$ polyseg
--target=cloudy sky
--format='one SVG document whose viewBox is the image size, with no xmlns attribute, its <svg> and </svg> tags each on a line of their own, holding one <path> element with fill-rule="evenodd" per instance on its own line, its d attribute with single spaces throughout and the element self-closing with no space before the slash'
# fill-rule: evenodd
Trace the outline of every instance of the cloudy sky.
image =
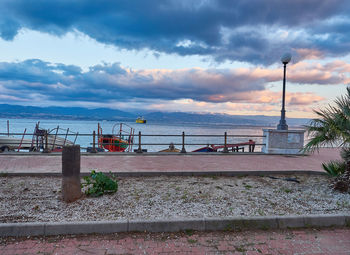
<svg viewBox="0 0 350 255">
<path fill-rule="evenodd" d="M 95 0 L 0 0 L 0 103 L 41 106 L 54 105 L 58 106 L 107 107 L 123 110 L 180 111 L 256 115 L 280 115 L 283 66 L 280 60 L 282 53 L 291 52 L 292 60 L 287 67 L 287 81 L 286 108 L 288 117 L 312 117 L 312 110 L 326 105 L 346 91 L 346 87 L 350 82 L 350 1 L 330 0 L 221 0 L 121 0 L 117 1 Z"/>
</svg>

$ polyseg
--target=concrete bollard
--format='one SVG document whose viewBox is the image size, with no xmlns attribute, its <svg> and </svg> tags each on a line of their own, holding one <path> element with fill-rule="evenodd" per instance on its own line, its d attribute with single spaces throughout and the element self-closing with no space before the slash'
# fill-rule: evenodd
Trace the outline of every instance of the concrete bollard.
<svg viewBox="0 0 350 255">
<path fill-rule="evenodd" d="M 223 153 L 228 153 L 227 140 L 227 132 L 225 132 L 224 135 L 224 148 Z M 238 151 L 238 146 L 237 148 L 237 153 Z"/>
<path fill-rule="evenodd" d="M 63 146 L 62 157 L 62 198 L 66 203 L 74 202 L 82 196 L 81 188 L 80 175 L 80 145 L 75 145 L 71 146 Z"/>
</svg>

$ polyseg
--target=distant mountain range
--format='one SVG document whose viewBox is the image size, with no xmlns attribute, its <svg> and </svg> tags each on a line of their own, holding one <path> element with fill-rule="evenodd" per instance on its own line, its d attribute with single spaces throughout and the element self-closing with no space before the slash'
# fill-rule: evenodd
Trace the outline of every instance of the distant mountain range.
<svg viewBox="0 0 350 255">
<path fill-rule="evenodd" d="M 43 119 L 62 119 L 85 120 L 100 120 L 123 121 L 134 121 L 139 116 L 134 113 L 106 108 L 89 109 L 80 107 L 40 107 L 0 104 L 0 118 L 20 118 Z M 148 122 L 161 123 L 207 123 L 216 124 L 239 125 L 266 126 L 274 126 L 279 122 L 280 116 L 272 116 L 256 115 L 254 116 L 248 115 L 210 114 L 189 113 L 183 112 L 152 112 L 150 113 L 142 113 L 142 114 Z M 310 120 L 305 118 L 287 118 L 288 125 L 295 126 L 305 125 Z"/>
</svg>

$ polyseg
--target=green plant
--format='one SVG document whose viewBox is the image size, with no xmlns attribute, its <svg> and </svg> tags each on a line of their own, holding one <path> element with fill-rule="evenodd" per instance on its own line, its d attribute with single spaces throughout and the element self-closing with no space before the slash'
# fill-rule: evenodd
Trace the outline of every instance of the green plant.
<svg viewBox="0 0 350 255">
<path fill-rule="evenodd" d="M 0 175 L 0 177 L 7 177 L 8 175 L 8 173 L 6 172 L 2 172 L 1 170 Z"/>
<path fill-rule="evenodd" d="M 247 189 L 251 189 L 252 187 L 252 186 L 248 184 L 244 184 L 244 187 Z"/>
<path fill-rule="evenodd" d="M 345 147 L 341 150 L 340 154 L 343 160 L 346 162 L 350 161 L 350 147 Z"/>
<path fill-rule="evenodd" d="M 291 189 L 287 189 L 287 188 L 283 190 L 285 193 L 291 193 L 293 191 Z"/>
<path fill-rule="evenodd" d="M 193 244 L 197 242 L 197 240 L 192 239 L 188 238 L 190 239 L 187 239 L 188 243 Z"/>
<path fill-rule="evenodd" d="M 115 179 L 112 175 L 113 179 L 101 172 L 97 172 L 93 169 L 91 173 L 89 176 L 85 176 L 82 180 L 86 181 L 81 184 L 82 188 L 86 188 L 85 193 L 86 195 L 95 196 L 100 196 L 106 193 L 115 193 L 118 189 L 118 184 L 116 179 Z"/>
<path fill-rule="evenodd" d="M 323 168 L 330 176 L 335 177 L 339 175 L 344 173 L 346 169 L 346 163 L 343 161 L 330 161 L 326 163 L 322 163 L 322 166 Z"/>
<path fill-rule="evenodd" d="M 328 107 L 322 110 L 314 110 L 315 114 L 319 117 L 312 120 L 308 126 L 306 126 L 310 140 L 304 147 L 304 152 L 317 150 L 322 146 L 332 145 L 341 148 L 341 155 L 345 163 L 345 167 L 344 174 L 342 174 L 343 180 L 337 180 L 334 186 L 334 189 L 345 191 L 350 189 L 350 112 L 350 87 L 347 87 L 347 93 L 334 101 L 334 105 L 328 105 Z M 339 169 L 338 164 L 327 163 L 329 164 L 323 164 L 328 174 L 336 174 Z"/>
<path fill-rule="evenodd" d="M 184 231 L 186 235 L 191 236 L 194 234 L 194 230 L 192 229 L 185 229 Z"/>
<path fill-rule="evenodd" d="M 319 117 L 312 120 L 308 126 L 306 126 L 308 133 L 311 138 L 304 148 L 304 151 L 311 151 L 318 150 L 322 146 L 329 145 L 333 145 L 338 146 L 342 148 L 349 148 L 350 144 L 350 87 L 347 88 L 347 93 L 345 96 L 339 97 L 334 101 L 335 106 L 330 105 L 326 108 L 322 110 L 314 110 L 315 114 Z"/>
<path fill-rule="evenodd" d="M 242 245 L 239 247 L 235 247 L 236 251 L 244 253 L 248 250 Z"/>
</svg>

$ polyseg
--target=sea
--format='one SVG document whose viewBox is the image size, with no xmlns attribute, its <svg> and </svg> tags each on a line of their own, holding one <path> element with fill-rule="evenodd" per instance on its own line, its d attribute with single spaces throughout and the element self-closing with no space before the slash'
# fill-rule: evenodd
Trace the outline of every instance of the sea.
<svg viewBox="0 0 350 255">
<path fill-rule="evenodd" d="M 250 139 L 254 140 L 257 144 L 263 144 L 263 129 L 268 128 L 275 128 L 275 126 L 265 127 L 267 126 L 250 126 L 227 124 L 203 123 L 157 123 L 149 122 L 145 124 L 138 124 L 134 122 L 123 122 L 124 131 L 129 132 L 127 127 L 133 127 L 135 136 L 141 132 L 141 138 L 142 148 L 150 152 L 155 152 L 167 149 L 172 142 L 178 150 L 182 148 L 182 133 L 185 132 L 185 143 L 190 145 L 185 146 L 186 151 L 192 151 L 207 145 L 215 145 L 224 144 L 224 133 L 226 132 L 228 136 L 227 140 L 227 144 L 234 144 L 248 141 Z M 79 144 L 83 151 L 92 146 L 93 141 L 92 136 L 94 130 L 97 134 L 98 124 L 99 123 L 104 134 L 115 134 L 119 133 L 120 127 L 120 122 L 111 121 L 105 120 L 101 121 L 83 120 L 64 120 L 42 119 L 0 119 L 0 135 L 7 135 L 8 130 L 7 123 L 9 120 L 9 133 L 15 133 L 18 138 L 26 131 L 25 139 L 31 139 L 37 122 L 41 128 L 48 129 L 53 129 L 59 127 L 59 133 L 61 137 L 64 137 L 68 128 L 70 130 L 68 139 L 72 141 L 76 139 L 75 144 Z M 132 151 L 138 148 L 139 138 L 134 136 L 134 144 L 130 151 Z M 260 152 L 262 146 L 257 145 L 255 151 Z M 239 137 L 229 137 L 229 135 L 239 135 Z M 296 129 L 301 129 L 301 127 L 296 127 Z M 190 136 L 192 135 L 201 135 L 199 136 Z"/>
</svg>

